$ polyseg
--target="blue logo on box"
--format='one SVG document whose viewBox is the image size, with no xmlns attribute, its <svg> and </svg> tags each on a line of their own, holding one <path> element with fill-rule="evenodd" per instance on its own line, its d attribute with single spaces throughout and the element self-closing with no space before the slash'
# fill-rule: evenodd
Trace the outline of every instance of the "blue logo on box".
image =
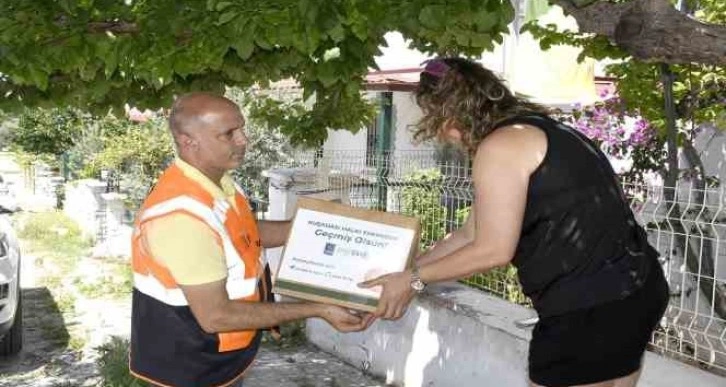
<svg viewBox="0 0 726 387">
<path fill-rule="evenodd" d="M 334 255 L 336 245 L 331 243 L 326 243 L 324 250 L 324 254 L 327 255 L 331 256 Z"/>
</svg>

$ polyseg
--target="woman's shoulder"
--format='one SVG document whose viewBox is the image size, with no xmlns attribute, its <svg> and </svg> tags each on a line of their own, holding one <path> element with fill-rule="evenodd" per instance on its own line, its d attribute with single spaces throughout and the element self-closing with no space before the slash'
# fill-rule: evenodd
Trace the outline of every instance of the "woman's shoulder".
<svg viewBox="0 0 726 387">
<path fill-rule="evenodd" d="M 501 120 L 495 124 L 493 132 L 501 128 L 514 125 L 515 124 L 524 124 L 536 127 L 544 130 L 547 128 L 558 124 L 558 121 L 545 113 L 537 112 L 523 112 L 516 115 Z"/>
<path fill-rule="evenodd" d="M 541 164 L 547 152 L 548 142 L 548 138 L 543 129 L 532 124 L 521 122 L 513 122 L 513 123 L 501 126 L 484 138 L 477 148 L 476 158 L 484 157 L 495 162 L 505 162 L 521 164 L 528 169 L 534 170 Z"/>
</svg>

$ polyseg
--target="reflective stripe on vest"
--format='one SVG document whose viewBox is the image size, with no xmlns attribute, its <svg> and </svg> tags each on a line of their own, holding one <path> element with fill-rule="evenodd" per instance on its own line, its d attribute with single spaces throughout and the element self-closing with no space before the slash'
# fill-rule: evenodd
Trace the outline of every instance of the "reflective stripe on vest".
<svg viewBox="0 0 726 387">
<path fill-rule="evenodd" d="M 238 299 L 248 297 L 255 293 L 259 275 L 252 278 L 244 278 L 245 269 L 243 261 L 236 250 L 224 225 L 227 211 L 231 208 L 228 202 L 223 199 L 215 200 L 213 209 L 188 196 L 180 196 L 149 207 L 141 214 L 140 223 L 150 219 L 170 214 L 179 211 L 185 211 L 190 213 L 202 220 L 219 236 L 224 252 L 228 274 L 226 286 L 230 299 Z M 143 275 L 135 273 L 134 278 L 136 289 L 152 297 L 169 305 L 178 306 L 188 305 L 186 299 L 180 289 L 176 288 L 172 289 L 167 288 L 157 279 L 152 275 Z"/>
<path fill-rule="evenodd" d="M 190 178 L 176 165 L 172 165 L 161 175 L 157 184 L 146 199 L 136 219 L 132 244 L 134 280 L 130 368 L 135 375 L 161 385 L 185 387 L 212 386 L 224 386 L 239 378 L 252 362 L 259 346 L 260 332 L 254 329 L 208 334 L 202 330 L 192 312 L 184 295 L 169 269 L 160 261 L 155 260 L 144 240 L 144 223 L 175 214 L 183 214 L 204 223 L 212 232 L 224 255 L 227 270 L 226 289 L 230 299 L 239 302 L 265 302 L 266 278 L 259 277 L 267 272 L 261 264 L 261 245 L 255 217 L 242 191 L 238 187 L 233 199 L 217 199 L 197 182 Z"/>
</svg>

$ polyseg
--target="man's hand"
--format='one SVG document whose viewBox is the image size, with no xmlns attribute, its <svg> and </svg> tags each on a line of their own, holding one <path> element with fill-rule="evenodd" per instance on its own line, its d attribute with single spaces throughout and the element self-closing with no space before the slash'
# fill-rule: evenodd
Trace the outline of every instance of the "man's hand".
<svg viewBox="0 0 726 387">
<path fill-rule="evenodd" d="M 379 301 L 377 310 L 374 314 L 378 317 L 387 320 L 395 320 L 399 319 L 403 316 L 415 293 L 411 285 L 412 276 L 410 271 L 403 271 L 405 272 L 393 273 L 381 276 L 364 282 L 358 285 L 364 288 L 369 288 L 379 286 L 383 287 Z"/>
<path fill-rule="evenodd" d="M 262 220 L 258 222 L 258 228 L 262 247 L 267 248 L 273 248 L 282 246 L 286 242 L 292 222 L 290 221 L 278 221 Z"/>
<path fill-rule="evenodd" d="M 345 308 L 333 305 L 321 305 L 322 309 L 320 316 L 338 331 L 345 333 L 361 331 L 369 327 L 371 323 L 375 320 L 375 316 L 371 314 L 356 315 L 352 313 Z"/>
<path fill-rule="evenodd" d="M 212 283 L 197 285 L 179 285 L 187 299 L 193 314 L 204 331 L 208 333 L 213 333 L 254 329 L 262 329 L 278 325 L 286 322 L 316 317 L 323 318 L 341 332 L 351 332 L 363 330 L 373 322 L 373 315 L 360 315 L 354 314 L 343 308 L 325 304 L 305 302 L 281 302 L 277 303 L 253 302 L 242 302 L 230 300 L 225 287 L 225 280 Z"/>
</svg>

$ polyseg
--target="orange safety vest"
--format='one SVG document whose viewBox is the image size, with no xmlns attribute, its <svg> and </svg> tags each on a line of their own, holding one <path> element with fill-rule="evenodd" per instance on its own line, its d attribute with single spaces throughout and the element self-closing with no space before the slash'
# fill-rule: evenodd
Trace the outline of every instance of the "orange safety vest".
<svg viewBox="0 0 726 387">
<path fill-rule="evenodd" d="M 253 330 L 208 334 L 203 331 L 190 310 L 187 300 L 168 269 L 155 260 L 147 251 L 143 242 L 144 224 L 151 220 L 177 213 L 183 213 L 200 220 L 212 229 L 223 249 L 228 270 L 226 288 L 231 300 L 260 302 L 271 301 L 269 270 L 261 261 L 261 246 L 255 218 L 244 195 L 238 186 L 235 198 L 236 210 L 226 199 L 216 199 L 195 181 L 187 177 L 180 168 L 173 164 L 162 175 L 138 213 L 132 240 L 132 263 L 134 275 L 130 361 L 130 370 L 135 376 L 158 385 L 179 387 L 226 386 L 240 379 L 255 357 L 261 336 L 259 330 Z"/>
</svg>

